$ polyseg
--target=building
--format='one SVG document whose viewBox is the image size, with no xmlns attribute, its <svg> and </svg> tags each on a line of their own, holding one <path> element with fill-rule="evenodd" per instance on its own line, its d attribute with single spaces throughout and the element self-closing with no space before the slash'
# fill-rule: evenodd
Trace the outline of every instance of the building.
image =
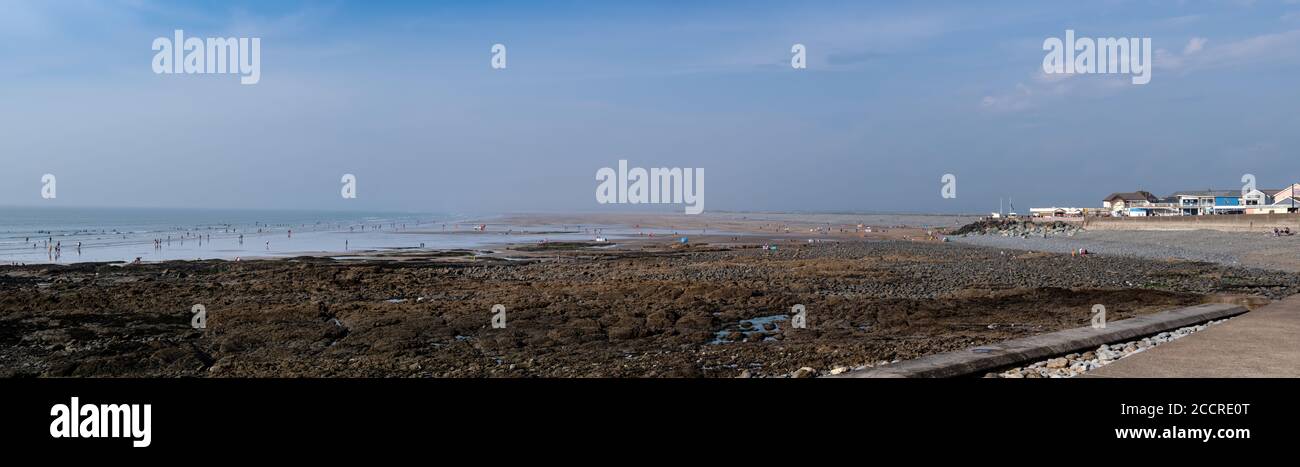
<svg viewBox="0 0 1300 467">
<path fill-rule="evenodd" d="M 1139 191 L 1124 193 L 1113 193 L 1109 196 L 1103 199 L 1103 208 L 1111 212 L 1113 216 L 1138 215 L 1146 215 L 1145 210 L 1140 208 L 1154 204 L 1158 202 L 1158 198 L 1148 192 L 1139 190 Z M 1138 211 L 1133 211 L 1134 208 L 1139 208 Z M 1134 214 L 1134 212 L 1141 212 L 1141 214 Z"/>
<path fill-rule="evenodd" d="M 1246 214 L 1283 214 L 1300 212 L 1300 198 L 1294 197 L 1280 197 L 1276 196 L 1271 199 L 1269 204 L 1261 205 L 1257 207 L 1251 207 L 1246 210 Z"/>
<path fill-rule="evenodd" d="M 1139 191 L 1128 193 L 1113 193 L 1103 200 L 1103 211 L 1113 216 L 1181 216 L 1243 214 L 1292 213 L 1300 212 L 1300 184 L 1294 184 L 1280 190 L 1267 190 L 1253 189 L 1248 191 L 1226 190 L 1178 191 L 1165 198 L 1159 198 L 1146 191 Z M 1063 208 L 1038 208 L 1033 211 L 1036 216 L 1061 215 L 1056 211 Z"/>
<path fill-rule="evenodd" d="M 1175 199 L 1182 215 L 1205 215 L 1216 214 L 1216 206 L 1222 205 L 1226 209 L 1239 210 L 1241 195 L 1240 191 L 1222 190 L 1205 190 L 1203 191 L 1180 191 L 1172 194 L 1171 198 Z"/>
<path fill-rule="evenodd" d="M 1290 198 L 1300 198 L 1300 184 L 1294 184 L 1278 191 L 1273 194 L 1274 200 L 1284 200 Z"/>
<path fill-rule="evenodd" d="M 1242 196 L 1240 204 L 1244 209 L 1248 209 L 1252 207 L 1256 207 L 1271 204 L 1273 197 L 1279 190 L 1267 190 L 1263 191 L 1257 189 L 1249 191 Z"/>
<path fill-rule="evenodd" d="M 1030 208 L 1031 217 L 1082 217 L 1084 214 L 1084 209 L 1068 207 L 1064 208 L 1058 207 L 1053 207 L 1049 208 Z"/>
<path fill-rule="evenodd" d="M 1182 216 L 1182 210 L 1179 204 L 1178 198 L 1171 196 L 1170 197 L 1160 198 L 1157 202 L 1152 204 L 1147 207 L 1147 211 L 1154 216 Z"/>
</svg>

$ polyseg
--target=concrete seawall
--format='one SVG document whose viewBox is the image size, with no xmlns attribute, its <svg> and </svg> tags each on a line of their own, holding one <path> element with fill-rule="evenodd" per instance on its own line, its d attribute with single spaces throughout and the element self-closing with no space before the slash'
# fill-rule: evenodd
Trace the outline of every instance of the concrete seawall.
<svg viewBox="0 0 1300 467">
<path fill-rule="evenodd" d="M 1205 304 L 1196 306 L 1171 310 L 1109 323 L 1102 329 L 1087 327 L 1077 328 L 1006 341 L 965 350 L 933 355 L 883 366 L 832 376 L 840 378 L 855 378 L 954 377 L 978 375 L 987 371 L 1080 351 L 1094 349 L 1100 345 L 1114 343 L 1171 330 L 1190 325 L 1239 315 L 1248 312 L 1244 306 L 1225 304 Z"/>
<path fill-rule="evenodd" d="M 1271 232 L 1275 228 L 1288 227 L 1294 232 L 1300 233 L 1300 213 L 1293 214 L 1258 214 L 1197 216 L 1151 217 L 1107 217 L 1085 218 L 1083 225 L 1088 230 L 1212 230 L 1239 232 Z"/>
</svg>

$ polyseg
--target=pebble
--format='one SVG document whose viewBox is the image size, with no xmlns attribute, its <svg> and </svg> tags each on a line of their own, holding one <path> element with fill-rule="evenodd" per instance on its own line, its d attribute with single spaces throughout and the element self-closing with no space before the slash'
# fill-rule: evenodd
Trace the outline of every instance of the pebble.
<svg viewBox="0 0 1300 467">
<path fill-rule="evenodd" d="M 1082 354 L 1073 353 L 1065 356 L 1031 363 L 1023 367 L 1009 369 L 1000 373 L 991 373 L 987 376 L 1006 378 L 1059 378 L 1076 376 L 1136 353 L 1147 350 L 1155 346 L 1181 338 L 1224 321 L 1227 319 L 1186 327 L 1133 341 L 1100 346 L 1096 349 Z"/>
<path fill-rule="evenodd" d="M 1244 238 L 1241 232 L 1224 232 L 1201 230 L 1194 231 L 1084 230 L 1077 229 L 1066 232 L 1064 236 L 1056 235 L 1043 236 L 1001 233 L 991 230 L 985 232 L 975 229 L 967 233 L 952 236 L 953 240 L 962 243 L 998 248 L 1012 248 L 1033 251 L 1042 251 L 1068 254 L 1081 248 L 1104 255 L 1147 258 L 1162 260 L 1171 258 L 1208 262 L 1231 266 L 1265 266 L 1273 263 L 1252 258 L 1253 254 L 1276 243 L 1276 239 L 1263 235 Z"/>
<path fill-rule="evenodd" d="M 794 372 L 791 376 L 793 378 L 810 378 L 816 376 L 817 372 L 816 370 L 810 367 L 802 367 Z"/>
</svg>

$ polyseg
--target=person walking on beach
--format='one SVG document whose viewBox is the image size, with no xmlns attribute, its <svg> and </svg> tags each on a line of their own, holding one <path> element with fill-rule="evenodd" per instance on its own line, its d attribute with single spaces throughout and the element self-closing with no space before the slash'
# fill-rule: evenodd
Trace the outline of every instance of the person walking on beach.
<svg viewBox="0 0 1300 467">
<path fill-rule="evenodd" d="M 266 241 L 266 250 L 269 251 L 269 241 Z"/>
<path fill-rule="evenodd" d="M 345 250 L 346 252 L 349 248 L 349 241 L 345 239 Z"/>
</svg>

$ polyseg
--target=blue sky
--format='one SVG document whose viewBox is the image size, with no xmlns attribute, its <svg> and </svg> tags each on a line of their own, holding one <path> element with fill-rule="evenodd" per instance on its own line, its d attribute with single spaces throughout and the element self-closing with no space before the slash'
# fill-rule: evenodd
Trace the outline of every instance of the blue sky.
<svg viewBox="0 0 1300 467">
<path fill-rule="evenodd" d="M 1012 197 L 1022 210 L 1031 206 L 1094 206 L 1113 191 L 1239 188 L 1242 173 L 1254 173 L 1264 188 L 1300 182 L 1300 85 L 1300 0 L 1025 2 L 292 2 L 4 1 L 0 13 L 0 205 L 232 207 L 446 211 L 621 210 L 594 202 L 595 171 L 627 158 L 632 166 L 705 168 L 707 210 L 765 210 L 980 212 L 996 210 L 999 197 Z M 1151 37 L 1156 53 L 1151 83 L 1133 86 L 1126 75 L 1043 75 L 1043 39 L 1063 36 L 1066 28 L 1088 37 Z M 246 87 L 231 75 L 162 75 L 153 73 L 151 41 L 178 29 L 199 37 L 261 37 L 262 81 Z M 358 199 L 341 199 L 338 178 L 345 172 L 358 176 Z M 940 178 L 947 172 L 958 176 L 957 199 L 940 198 Z M 58 199 L 40 199 L 41 174 L 58 176 Z M 490 46 L 507 45 L 508 69 L 490 69 Z M 808 69 L 790 69 L 790 46 L 807 45 Z"/>
</svg>

